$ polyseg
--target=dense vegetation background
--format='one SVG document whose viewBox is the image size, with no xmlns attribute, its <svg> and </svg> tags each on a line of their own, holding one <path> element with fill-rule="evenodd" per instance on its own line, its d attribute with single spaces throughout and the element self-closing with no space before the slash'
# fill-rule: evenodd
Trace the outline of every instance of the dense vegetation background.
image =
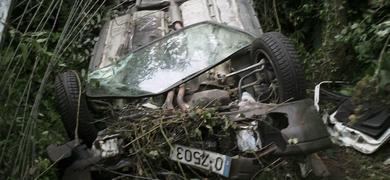
<svg viewBox="0 0 390 180">
<path fill-rule="evenodd" d="M 54 74 L 67 69 L 75 69 L 84 74 L 100 29 L 103 21 L 117 15 L 125 9 L 129 1 L 123 0 L 110 1 L 100 0 L 60 0 L 56 1 L 48 0 L 15 0 L 9 21 L 5 39 L 0 50 L 0 180 L 9 177 L 13 179 L 52 179 L 56 176 L 53 167 L 53 163 L 48 160 L 45 149 L 49 144 L 66 142 L 66 136 L 56 110 L 53 94 Z M 294 42 L 306 66 L 306 76 L 310 83 L 308 89 L 313 89 L 314 84 L 324 80 L 344 80 L 354 83 L 353 88 L 341 90 L 346 94 L 353 95 L 357 101 L 376 99 L 385 103 L 390 103 L 390 51 L 388 47 L 390 36 L 390 1 L 382 0 L 303 0 L 299 1 L 265 0 L 255 0 L 257 12 L 264 31 L 280 31 L 290 37 Z"/>
</svg>

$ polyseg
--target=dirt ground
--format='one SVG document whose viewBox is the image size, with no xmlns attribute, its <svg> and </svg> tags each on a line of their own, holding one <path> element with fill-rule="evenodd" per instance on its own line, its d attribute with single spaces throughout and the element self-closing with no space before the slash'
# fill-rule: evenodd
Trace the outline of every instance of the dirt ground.
<svg viewBox="0 0 390 180">
<path fill-rule="evenodd" d="M 319 153 L 324 162 L 327 166 L 330 172 L 331 176 L 325 179 L 348 179 L 364 180 L 368 179 L 379 180 L 390 180 L 390 165 L 385 165 L 384 162 L 386 159 L 390 157 L 390 143 L 380 148 L 378 152 L 370 155 L 366 155 L 359 152 L 351 148 L 339 147 L 335 145 L 330 149 Z"/>
</svg>

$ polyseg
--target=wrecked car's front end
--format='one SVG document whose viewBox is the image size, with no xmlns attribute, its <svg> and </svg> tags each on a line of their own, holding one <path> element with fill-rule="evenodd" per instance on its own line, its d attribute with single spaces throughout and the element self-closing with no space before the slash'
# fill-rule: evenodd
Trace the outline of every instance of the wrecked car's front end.
<svg viewBox="0 0 390 180">
<path fill-rule="evenodd" d="M 53 152 L 62 149 L 59 154 L 67 152 L 68 156 L 51 157 L 55 160 L 71 161 L 65 172 L 65 178 L 77 178 L 94 175 L 107 179 L 120 176 L 136 178 L 138 176 L 151 177 L 160 179 L 171 178 L 177 179 L 195 177 L 213 177 L 217 174 L 233 179 L 247 179 L 258 176 L 261 172 L 291 163 L 288 158 L 304 158 L 317 151 L 326 148 L 330 143 L 327 133 L 313 107 L 312 101 L 307 99 L 283 104 L 264 104 L 255 102 L 252 97 L 245 97 L 242 101 L 230 104 L 230 107 L 194 108 L 187 111 L 169 111 L 136 105 L 127 107 L 122 109 L 119 119 L 110 123 L 109 127 L 99 132 L 98 136 L 90 149 L 83 145 L 76 145 L 74 141 L 59 147 L 52 146 Z M 306 163 L 302 160 L 302 164 Z"/>
</svg>

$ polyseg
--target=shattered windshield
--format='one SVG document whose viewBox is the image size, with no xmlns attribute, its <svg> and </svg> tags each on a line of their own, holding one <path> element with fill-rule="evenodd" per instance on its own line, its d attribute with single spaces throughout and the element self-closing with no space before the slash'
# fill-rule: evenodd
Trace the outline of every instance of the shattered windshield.
<svg viewBox="0 0 390 180">
<path fill-rule="evenodd" d="M 94 97 L 106 97 L 110 96 L 123 97 L 135 97 L 159 94 L 164 92 L 182 80 L 202 70 L 212 67 L 216 65 L 234 53 L 250 44 L 253 40 L 253 36 L 235 29 L 211 23 L 203 23 L 189 27 L 165 37 L 133 52 L 129 54 L 117 62 L 109 66 L 90 72 L 88 76 L 87 95 Z"/>
</svg>

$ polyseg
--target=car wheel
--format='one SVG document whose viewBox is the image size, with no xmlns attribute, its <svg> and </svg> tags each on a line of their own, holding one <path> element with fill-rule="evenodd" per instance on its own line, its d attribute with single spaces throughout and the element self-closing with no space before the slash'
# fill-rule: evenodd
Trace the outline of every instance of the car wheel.
<svg viewBox="0 0 390 180">
<path fill-rule="evenodd" d="M 97 131 L 93 123 L 93 118 L 91 114 L 88 109 L 85 95 L 81 93 L 80 88 L 80 79 L 76 71 L 67 71 L 69 72 L 62 73 L 57 76 L 55 82 L 55 93 L 57 105 L 58 110 L 67 133 L 70 139 L 75 139 L 75 132 L 77 121 L 77 114 L 78 116 L 78 136 L 87 146 L 91 146 L 97 135 Z"/>
<path fill-rule="evenodd" d="M 252 43 L 251 58 L 257 63 L 261 61 L 265 62 L 262 71 L 256 75 L 259 82 L 260 90 L 255 90 L 259 101 L 280 103 L 289 100 L 297 100 L 305 98 L 306 91 L 303 65 L 302 64 L 299 59 L 296 51 L 291 42 L 283 34 L 276 32 L 265 33 Z"/>
</svg>

